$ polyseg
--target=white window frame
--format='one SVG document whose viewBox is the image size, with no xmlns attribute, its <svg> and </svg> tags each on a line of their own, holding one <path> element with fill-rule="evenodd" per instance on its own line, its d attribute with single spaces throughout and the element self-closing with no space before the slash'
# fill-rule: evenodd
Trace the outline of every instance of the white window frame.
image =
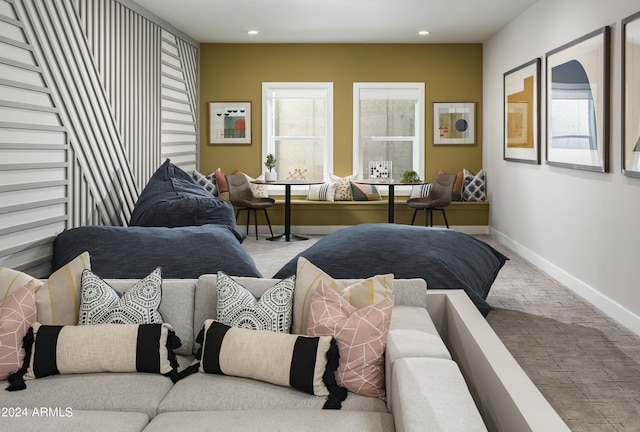
<svg viewBox="0 0 640 432">
<path fill-rule="evenodd" d="M 360 171 L 362 166 L 360 159 L 362 156 L 360 129 L 360 103 L 363 93 L 369 92 L 378 94 L 382 96 L 388 95 L 387 99 L 400 98 L 414 98 L 417 102 L 415 120 L 415 135 L 413 149 L 413 168 L 421 178 L 424 178 L 425 121 L 425 84 L 422 82 L 388 82 L 384 83 L 353 83 L 353 173 Z M 410 195 L 410 188 L 406 187 L 394 190 L 396 195 Z M 380 139 L 391 140 L 398 139 L 405 140 L 407 137 L 379 137 Z M 359 173 L 360 178 L 366 173 Z M 386 191 L 386 187 L 381 189 Z"/>
<path fill-rule="evenodd" d="M 265 161 L 267 155 L 271 153 L 275 153 L 275 140 L 282 137 L 275 137 L 273 133 L 274 129 L 273 114 L 273 106 L 270 95 L 273 91 L 277 90 L 296 91 L 294 90 L 307 91 L 320 91 L 326 93 L 326 105 L 327 109 L 326 120 L 326 142 L 324 158 L 324 181 L 328 181 L 329 174 L 333 172 L 333 146 L 334 142 L 333 119 L 333 82 L 262 82 L 262 161 Z M 292 195 L 306 195 L 308 191 L 308 186 L 292 186 L 291 191 Z M 275 186 L 269 186 L 270 191 L 275 193 L 284 192 L 284 186 Z"/>
</svg>

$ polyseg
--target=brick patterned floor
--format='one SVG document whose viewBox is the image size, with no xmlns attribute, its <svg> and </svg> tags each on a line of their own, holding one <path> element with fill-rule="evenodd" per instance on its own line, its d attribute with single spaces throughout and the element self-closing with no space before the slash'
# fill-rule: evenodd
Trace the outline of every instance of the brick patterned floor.
<svg viewBox="0 0 640 432">
<path fill-rule="evenodd" d="M 496 309 L 487 316 L 488 322 L 542 393 L 574 432 L 619 432 L 640 431 L 640 338 L 589 304 L 567 288 L 488 236 L 477 236 L 511 258 L 496 279 L 487 300 Z"/>
</svg>

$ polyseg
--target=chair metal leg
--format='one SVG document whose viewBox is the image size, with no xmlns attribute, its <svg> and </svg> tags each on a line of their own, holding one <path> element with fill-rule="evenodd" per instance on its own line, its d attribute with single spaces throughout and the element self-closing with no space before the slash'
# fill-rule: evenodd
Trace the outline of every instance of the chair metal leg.
<svg viewBox="0 0 640 432">
<path fill-rule="evenodd" d="M 267 208 L 263 209 L 265 214 L 266 220 L 268 224 L 269 229 L 271 234 L 271 237 L 274 237 L 272 229 L 269 218 L 268 213 L 266 209 Z"/>
<path fill-rule="evenodd" d="M 441 209 L 445 223 L 446 226 L 449 230 L 449 226 L 448 221 L 446 215 L 446 213 L 444 209 Z"/>
<path fill-rule="evenodd" d="M 415 210 L 414 208 L 414 212 L 411 220 L 411 225 L 413 225 L 415 221 L 416 215 L 418 211 L 417 207 Z"/>
</svg>

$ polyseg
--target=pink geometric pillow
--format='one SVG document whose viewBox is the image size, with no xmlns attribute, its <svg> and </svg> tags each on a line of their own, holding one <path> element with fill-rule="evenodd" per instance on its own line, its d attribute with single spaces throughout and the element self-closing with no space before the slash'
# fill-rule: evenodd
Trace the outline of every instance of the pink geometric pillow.
<svg viewBox="0 0 640 432">
<path fill-rule="evenodd" d="M 5 380 L 9 374 L 17 371 L 22 366 L 25 353 L 22 345 L 23 339 L 29 329 L 36 320 L 35 288 L 38 281 L 32 280 L 0 303 L 0 380 Z"/>
<path fill-rule="evenodd" d="M 361 309 L 357 309 L 335 291 L 321 281 L 312 298 L 307 333 L 312 336 L 334 336 L 337 342 L 340 356 L 337 378 L 338 384 L 357 394 L 385 399 L 384 356 L 394 300 L 393 295 L 373 305 L 366 306 Z"/>
</svg>

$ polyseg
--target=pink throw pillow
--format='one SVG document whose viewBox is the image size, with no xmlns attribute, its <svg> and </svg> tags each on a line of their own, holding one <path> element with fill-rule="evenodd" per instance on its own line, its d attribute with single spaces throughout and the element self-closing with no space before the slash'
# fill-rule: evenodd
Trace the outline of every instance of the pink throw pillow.
<svg viewBox="0 0 640 432">
<path fill-rule="evenodd" d="M 11 373 L 15 372 L 22 367 L 25 354 L 22 344 L 24 336 L 36 320 L 35 288 L 38 284 L 33 280 L 23 287 L 16 291 L 10 296 L 0 303 L 0 380 L 5 380 Z"/>
<path fill-rule="evenodd" d="M 338 384 L 357 394 L 385 399 L 384 355 L 394 301 L 393 295 L 375 304 L 357 309 L 335 291 L 321 281 L 311 300 L 307 334 L 313 336 L 334 336 L 337 342 L 340 358 L 336 379 Z"/>
</svg>

